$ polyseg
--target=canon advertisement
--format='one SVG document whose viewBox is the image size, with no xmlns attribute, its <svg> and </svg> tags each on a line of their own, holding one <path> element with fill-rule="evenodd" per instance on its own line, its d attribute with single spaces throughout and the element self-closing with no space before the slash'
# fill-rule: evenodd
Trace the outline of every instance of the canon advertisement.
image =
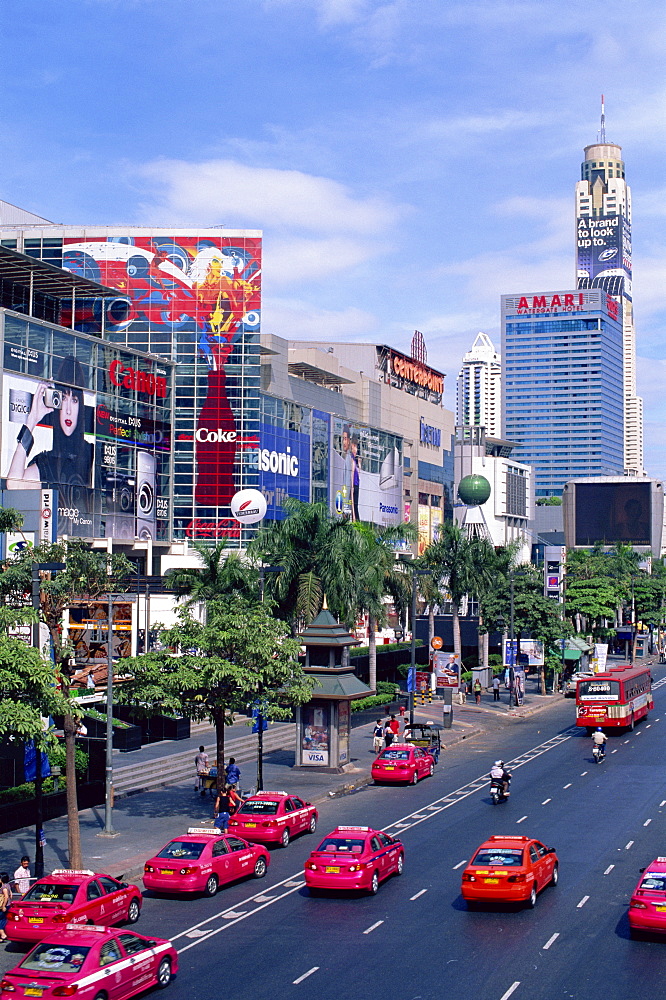
<svg viewBox="0 0 666 1000">
<path fill-rule="evenodd" d="M 5 368 L 35 370 L 33 375 L 8 370 L 3 371 L 2 474 L 8 490 L 49 489 L 57 492 L 57 535 L 73 537 L 111 537 L 121 539 L 168 539 L 170 518 L 168 480 L 171 444 L 169 424 L 143 415 L 156 412 L 150 402 L 167 396 L 167 373 L 136 357 L 121 363 L 118 351 L 58 333 L 58 348 L 72 352 L 56 359 L 45 352 L 30 352 L 10 343 L 5 343 Z M 92 384 L 108 386 L 108 393 L 91 391 Z M 85 354 L 92 364 L 79 360 Z M 106 351 L 114 356 L 107 364 Z"/>
<path fill-rule="evenodd" d="M 261 424 L 261 446 L 257 453 L 257 465 L 259 473 L 259 487 L 266 497 L 267 507 L 266 518 L 273 520 L 282 520 L 286 515 L 283 503 L 289 496 L 307 503 L 310 499 L 311 460 L 310 455 L 310 435 L 266 424 Z"/>
<path fill-rule="evenodd" d="M 402 462 L 402 438 L 383 431 L 349 423 L 339 418 L 332 418 L 333 445 L 331 456 L 331 481 L 332 509 L 353 519 L 371 522 L 380 525 L 395 525 L 402 522 L 403 467 Z"/>
</svg>

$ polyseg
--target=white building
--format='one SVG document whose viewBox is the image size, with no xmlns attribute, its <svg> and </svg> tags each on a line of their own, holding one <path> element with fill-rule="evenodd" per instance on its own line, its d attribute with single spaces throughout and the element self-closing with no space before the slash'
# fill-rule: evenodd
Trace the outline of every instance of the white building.
<svg viewBox="0 0 666 1000">
<path fill-rule="evenodd" d="M 623 330 L 624 468 L 628 475 L 644 475 L 643 462 L 643 400 L 637 395 L 636 374 L 636 341 L 632 298 L 631 191 L 625 180 L 625 166 L 620 145 L 606 141 L 604 105 L 602 96 L 601 128 L 598 142 L 584 148 L 585 158 L 581 166 L 581 180 L 577 182 L 575 191 L 577 232 L 576 237 L 577 281 L 579 288 L 602 288 L 620 304 Z"/>
<path fill-rule="evenodd" d="M 501 433 L 501 359 L 488 335 L 480 331 L 470 350 L 464 355 L 457 381 L 457 423 L 461 426 L 479 426 L 484 427 L 489 437 L 499 437 Z"/>
</svg>

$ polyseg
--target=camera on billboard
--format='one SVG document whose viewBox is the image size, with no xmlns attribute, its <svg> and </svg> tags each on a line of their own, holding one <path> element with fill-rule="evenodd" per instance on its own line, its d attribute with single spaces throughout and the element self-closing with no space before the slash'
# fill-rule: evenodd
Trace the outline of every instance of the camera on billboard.
<svg viewBox="0 0 666 1000">
<path fill-rule="evenodd" d="M 127 516 L 133 516 L 135 512 L 135 480 L 125 475 L 109 473 L 106 477 L 106 502 L 107 512 Z"/>
<path fill-rule="evenodd" d="M 44 390 L 43 397 L 45 405 L 54 410 L 60 410 L 62 407 L 62 392 L 60 389 L 53 387 L 46 387 Z"/>
<path fill-rule="evenodd" d="M 146 451 L 140 450 L 137 454 L 137 480 L 136 484 L 137 498 L 137 536 L 143 539 L 156 538 L 156 463 L 155 456 Z"/>
</svg>

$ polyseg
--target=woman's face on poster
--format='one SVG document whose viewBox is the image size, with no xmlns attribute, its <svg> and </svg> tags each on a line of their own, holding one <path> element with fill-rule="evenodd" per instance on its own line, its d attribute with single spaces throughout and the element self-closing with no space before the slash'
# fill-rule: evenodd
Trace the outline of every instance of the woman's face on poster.
<svg viewBox="0 0 666 1000">
<path fill-rule="evenodd" d="M 71 436 L 76 428 L 78 422 L 80 405 L 78 396 L 70 391 L 64 390 L 62 398 L 62 406 L 59 412 L 60 425 L 63 433 L 67 436 Z"/>
</svg>

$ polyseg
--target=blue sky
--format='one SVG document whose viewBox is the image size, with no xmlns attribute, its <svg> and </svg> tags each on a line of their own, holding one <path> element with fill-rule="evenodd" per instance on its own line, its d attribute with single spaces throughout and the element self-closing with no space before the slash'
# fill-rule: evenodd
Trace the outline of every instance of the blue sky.
<svg viewBox="0 0 666 1000">
<path fill-rule="evenodd" d="M 639 361 L 639 391 L 645 398 L 646 465 L 652 474 L 666 477 L 666 300 L 664 227 L 666 222 L 665 127 L 666 8 L 656 0 L 448 2 L 441 0 L 247 0 L 1 0 L 0 9 L 3 95 L 1 113 L 0 197 L 56 222 L 90 224 L 221 225 L 265 230 L 263 330 L 288 337 L 383 342 L 408 350 L 414 328 L 424 332 L 432 365 L 448 373 L 446 404 L 453 409 L 459 360 L 480 329 L 499 343 L 499 295 L 515 291 L 571 288 L 574 282 L 574 190 L 585 145 L 597 139 L 600 93 L 606 93 L 607 137 L 622 145 L 633 196 L 634 291 Z"/>
</svg>

